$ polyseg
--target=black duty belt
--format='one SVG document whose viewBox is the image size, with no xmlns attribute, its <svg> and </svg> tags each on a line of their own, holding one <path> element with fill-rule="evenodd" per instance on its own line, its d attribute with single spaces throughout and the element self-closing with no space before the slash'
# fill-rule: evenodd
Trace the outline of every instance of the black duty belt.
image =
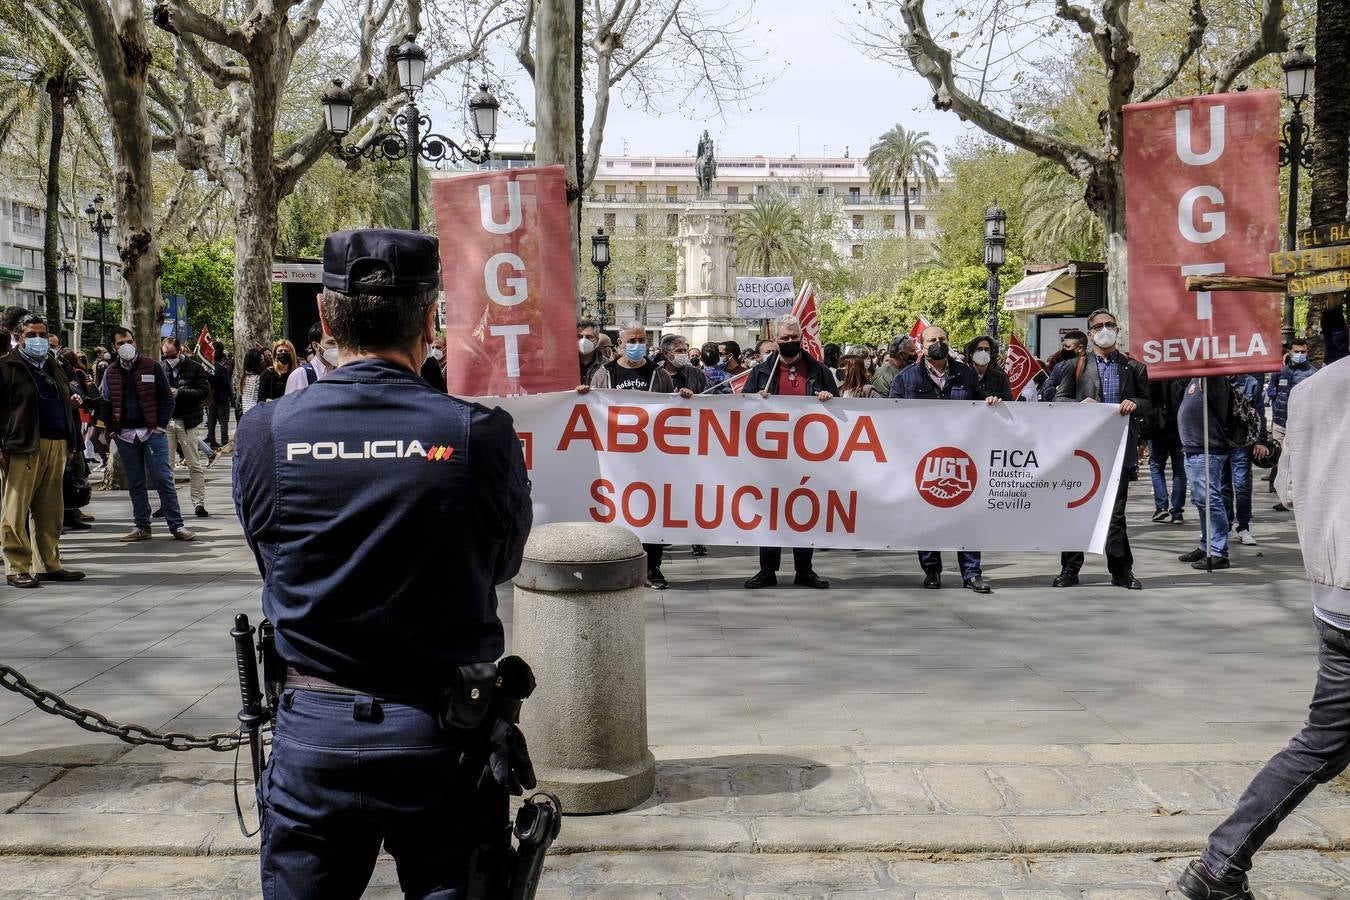
<svg viewBox="0 0 1350 900">
<path fill-rule="evenodd" d="M 408 691 L 353 687 L 336 683 L 322 677 L 306 673 L 291 666 L 287 666 L 284 688 L 292 688 L 353 696 L 367 696 L 403 704 L 435 708 L 439 702 L 436 698 L 426 693 L 419 694 Z"/>
</svg>

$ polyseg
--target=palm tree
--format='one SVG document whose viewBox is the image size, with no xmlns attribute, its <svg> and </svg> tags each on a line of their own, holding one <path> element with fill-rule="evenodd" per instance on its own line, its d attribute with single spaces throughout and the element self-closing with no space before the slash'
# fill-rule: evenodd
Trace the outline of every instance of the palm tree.
<svg viewBox="0 0 1350 900">
<path fill-rule="evenodd" d="M 1025 211 L 1024 239 L 1029 251 L 1038 257 L 1054 259 L 1089 260 L 1101 258 L 1104 252 L 1104 234 L 1100 218 L 1090 210 L 1086 202 L 1081 181 L 1054 163 L 1038 158 L 1032 166 L 1024 185 L 1022 207 Z"/>
<path fill-rule="evenodd" d="M 748 210 L 739 214 L 734 222 L 732 231 L 735 242 L 738 266 L 745 271 L 757 271 L 766 277 L 781 274 L 784 267 L 791 267 L 804 257 L 806 249 L 803 221 L 798 211 L 782 197 L 768 199 L 756 198 Z"/>
<path fill-rule="evenodd" d="M 873 194 L 881 195 L 900 187 L 903 197 L 906 238 L 910 236 L 912 227 L 909 192 L 911 179 L 916 186 L 931 190 L 937 187 L 937 158 L 935 145 L 928 139 L 928 132 L 910 132 L 898 124 L 882 135 L 870 148 L 866 161 L 870 174 L 870 188 Z"/>
<path fill-rule="evenodd" d="M 44 292 L 46 299 L 46 315 L 54 331 L 59 331 L 63 315 L 61 299 L 57 286 L 61 146 L 64 135 L 66 109 L 77 101 L 82 85 L 82 79 L 75 63 L 66 51 L 24 13 L 21 4 L 3 4 L 0 11 L 0 146 L 17 130 L 25 127 L 40 141 L 47 135 L 46 197 L 44 231 Z"/>
</svg>

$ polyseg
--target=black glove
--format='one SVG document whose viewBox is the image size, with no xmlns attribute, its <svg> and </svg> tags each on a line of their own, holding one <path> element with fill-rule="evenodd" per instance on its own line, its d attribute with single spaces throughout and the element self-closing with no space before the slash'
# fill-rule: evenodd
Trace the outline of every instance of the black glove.
<svg viewBox="0 0 1350 900">
<path fill-rule="evenodd" d="M 478 782 L 479 789 L 486 786 L 489 780 L 506 789 L 513 795 L 521 795 L 523 791 L 535 789 L 537 782 L 524 735 L 517 726 L 503 719 L 497 719 L 493 725 L 488 737 L 488 758 Z"/>
</svg>

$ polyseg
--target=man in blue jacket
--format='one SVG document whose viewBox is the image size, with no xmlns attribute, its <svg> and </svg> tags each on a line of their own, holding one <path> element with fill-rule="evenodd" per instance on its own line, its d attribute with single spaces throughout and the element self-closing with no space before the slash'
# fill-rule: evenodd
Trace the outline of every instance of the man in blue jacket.
<svg viewBox="0 0 1350 900">
<path fill-rule="evenodd" d="M 262 894 L 267 899 L 358 897 L 369 880 L 382 845 L 394 856 L 402 891 L 412 897 L 463 898 L 477 848 L 497 842 L 506 830 L 509 774 L 532 788 L 523 755 L 509 754 L 510 770 L 484 771 L 474 733 L 441 718 L 443 696 L 464 691 L 464 679 L 502 655 L 504 643 L 494 587 L 517 573 L 532 519 L 529 484 L 511 416 L 438 392 L 418 375 L 437 327 L 435 305 L 440 279 L 436 238 L 416 232 L 371 229 L 329 235 L 324 250 L 321 320 L 339 346 L 339 367 L 308 388 L 254 408 L 238 425 L 234 460 L 236 509 L 263 576 L 262 606 L 287 669 L 268 765 L 260 784 Z M 514 727 L 501 718 L 490 731 L 510 735 Z"/>
<path fill-rule="evenodd" d="M 1319 369 L 1308 360 L 1308 342 L 1306 338 L 1295 338 L 1291 343 L 1286 365 L 1274 377 L 1267 388 L 1267 396 L 1270 401 L 1272 417 L 1271 437 L 1278 442 L 1283 442 L 1288 414 L 1289 395 L 1295 386 L 1315 374 Z M 1272 468 L 1269 480 L 1273 490 L 1278 471 L 1278 465 Z M 1278 511 L 1289 511 L 1282 501 L 1273 507 Z"/>
<path fill-rule="evenodd" d="M 984 400 L 991 405 L 1002 401 L 998 395 L 986 396 L 974 369 L 950 357 L 951 348 L 946 329 L 931 324 L 920 334 L 920 359 L 895 376 L 889 394 L 890 398 L 944 400 Z M 982 576 L 980 551 L 961 551 L 957 553 L 964 586 L 977 593 L 985 594 L 992 593 L 992 588 Z M 924 588 L 935 589 L 941 588 L 942 559 L 940 551 L 919 551 L 918 556 L 925 575 Z"/>
</svg>

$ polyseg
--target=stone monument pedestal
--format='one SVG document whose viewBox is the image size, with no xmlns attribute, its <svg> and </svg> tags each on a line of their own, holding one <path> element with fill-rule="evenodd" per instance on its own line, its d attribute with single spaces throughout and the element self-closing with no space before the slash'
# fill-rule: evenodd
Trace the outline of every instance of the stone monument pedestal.
<svg viewBox="0 0 1350 900">
<path fill-rule="evenodd" d="M 736 316 L 735 283 L 736 274 L 731 229 L 733 214 L 721 200 L 698 199 L 685 208 L 679 215 L 677 263 L 677 290 L 673 298 L 674 314 L 665 324 L 663 331 L 682 335 L 693 348 L 710 341 L 735 340 L 744 349 L 752 342 L 759 329 L 760 321 L 740 319 Z"/>
</svg>

